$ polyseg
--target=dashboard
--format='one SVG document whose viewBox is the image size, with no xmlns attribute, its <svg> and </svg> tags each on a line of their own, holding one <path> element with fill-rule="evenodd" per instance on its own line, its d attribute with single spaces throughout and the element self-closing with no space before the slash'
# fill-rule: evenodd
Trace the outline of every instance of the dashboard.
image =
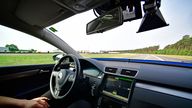
<svg viewBox="0 0 192 108">
<path fill-rule="evenodd" d="M 91 94 L 93 97 L 97 97 L 96 104 L 97 102 L 97 108 L 179 108 L 183 107 L 188 108 L 192 108 L 192 82 L 191 84 L 192 76 L 192 68 L 188 67 L 183 67 L 173 66 L 154 64 L 140 63 L 136 63 L 116 61 L 110 61 L 90 59 L 81 59 L 81 63 L 84 76 L 89 78 L 89 80 L 91 87 Z"/>
</svg>

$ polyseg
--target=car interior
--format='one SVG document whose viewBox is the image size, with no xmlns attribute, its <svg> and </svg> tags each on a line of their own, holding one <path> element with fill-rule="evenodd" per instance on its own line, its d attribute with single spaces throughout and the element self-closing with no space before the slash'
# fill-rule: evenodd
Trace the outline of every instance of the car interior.
<svg viewBox="0 0 192 108">
<path fill-rule="evenodd" d="M 90 103 L 93 108 L 192 108 L 192 63 L 184 63 L 160 61 L 150 61 L 128 59 L 96 58 L 84 58 L 63 40 L 45 28 L 56 23 L 92 9 L 98 17 L 87 24 L 86 31 L 87 35 L 90 35 L 94 33 L 101 33 L 112 29 L 121 25 L 126 22 L 142 18 L 143 15 L 141 5 L 143 1 L 145 14 L 141 25 L 139 28 L 138 32 L 141 32 L 162 27 L 168 26 L 159 9 L 163 0 L 87 0 L 0 0 L 0 24 L 7 27 L 26 33 L 51 44 L 63 51 L 67 55 L 61 56 L 55 64 L 26 65 L 18 66 L 4 66 L 0 67 L 0 95 L 24 99 L 22 98 L 29 99 L 41 96 L 48 92 L 52 97 L 49 101 L 51 108 L 65 108 L 78 100 L 85 100 Z M 126 13 L 128 6 L 130 12 Z M 106 21 L 111 18 L 113 20 Z M 127 14 L 127 16 L 122 13 Z"/>
</svg>

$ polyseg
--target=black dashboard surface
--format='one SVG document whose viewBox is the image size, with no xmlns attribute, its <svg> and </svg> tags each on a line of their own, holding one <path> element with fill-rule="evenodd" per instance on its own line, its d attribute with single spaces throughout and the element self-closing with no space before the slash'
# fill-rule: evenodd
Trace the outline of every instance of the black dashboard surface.
<svg viewBox="0 0 192 108">
<path fill-rule="evenodd" d="M 123 69 L 134 70 L 138 71 L 136 72 L 138 73 L 134 76 L 126 76 L 134 79 L 134 85 L 132 91 L 132 93 L 129 100 L 129 104 L 128 104 L 130 108 L 134 108 L 138 107 L 147 108 L 153 107 L 154 108 L 160 108 L 164 107 L 167 108 L 176 107 L 174 108 L 184 107 L 188 108 L 192 107 L 192 82 L 191 84 L 192 78 L 192 68 L 186 67 L 168 66 L 155 64 L 137 63 L 126 62 L 116 61 L 106 61 L 91 59 L 82 59 L 83 68 L 84 70 L 84 74 L 86 74 L 90 77 L 94 77 L 94 81 L 91 82 L 95 82 L 96 88 L 100 89 L 103 87 L 99 88 L 99 86 L 100 86 L 105 82 L 103 81 L 105 76 L 111 74 L 117 76 L 123 76 L 119 74 Z M 104 69 L 107 67 L 115 68 L 117 69 L 115 73 L 109 73 Z M 101 90 L 95 90 L 98 91 L 103 91 Z"/>
<path fill-rule="evenodd" d="M 178 88 L 188 89 L 192 90 L 192 83 L 190 83 L 192 79 L 192 68 L 179 67 L 173 66 L 169 66 L 153 64 L 132 63 L 127 62 L 109 61 L 102 61 L 88 60 L 95 64 L 95 66 L 99 66 L 97 68 L 101 70 L 103 72 L 105 72 L 105 67 L 114 67 L 118 69 L 117 71 L 119 71 L 123 69 L 126 69 L 137 70 L 138 72 L 137 76 L 135 78 L 136 80 L 140 80 L 149 82 L 161 84 L 171 86 L 180 87 Z"/>
</svg>

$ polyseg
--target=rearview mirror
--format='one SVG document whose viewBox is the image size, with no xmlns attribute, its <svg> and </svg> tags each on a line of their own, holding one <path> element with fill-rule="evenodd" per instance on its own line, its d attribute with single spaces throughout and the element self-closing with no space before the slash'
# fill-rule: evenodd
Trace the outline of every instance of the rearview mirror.
<svg viewBox="0 0 192 108">
<path fill-rule="evenodd" d="M 107 12 L 103 15 L 102 15 L 88 23 L 86 27 L 86 31 L 87 35 L 95 33 L 103 33 L 103 32 L 114 28 L 119 26 L 123 24 L 123 16 L 121 7 L 119 7 L 114 9 L 113 9 Z"/>
</svg>

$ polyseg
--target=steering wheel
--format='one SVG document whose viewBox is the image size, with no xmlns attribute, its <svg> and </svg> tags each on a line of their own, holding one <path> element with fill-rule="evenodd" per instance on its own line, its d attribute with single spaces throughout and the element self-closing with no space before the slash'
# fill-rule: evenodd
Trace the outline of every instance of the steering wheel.
<svg viewBox="0 0 192 108">
<path fill-rule="evenodd" d="M 53 97 L 53 98 L 57 99 L 61 99 L 67 96 L 71 91 L 77 81 L 80 77 L 81 76 L 80 65 L 79 59 L 74 56 L 75 55 L 68 54 L 61 58 L 55 65 L 51 74 L 50 81 L 50 90 Z"/>
</svg>

